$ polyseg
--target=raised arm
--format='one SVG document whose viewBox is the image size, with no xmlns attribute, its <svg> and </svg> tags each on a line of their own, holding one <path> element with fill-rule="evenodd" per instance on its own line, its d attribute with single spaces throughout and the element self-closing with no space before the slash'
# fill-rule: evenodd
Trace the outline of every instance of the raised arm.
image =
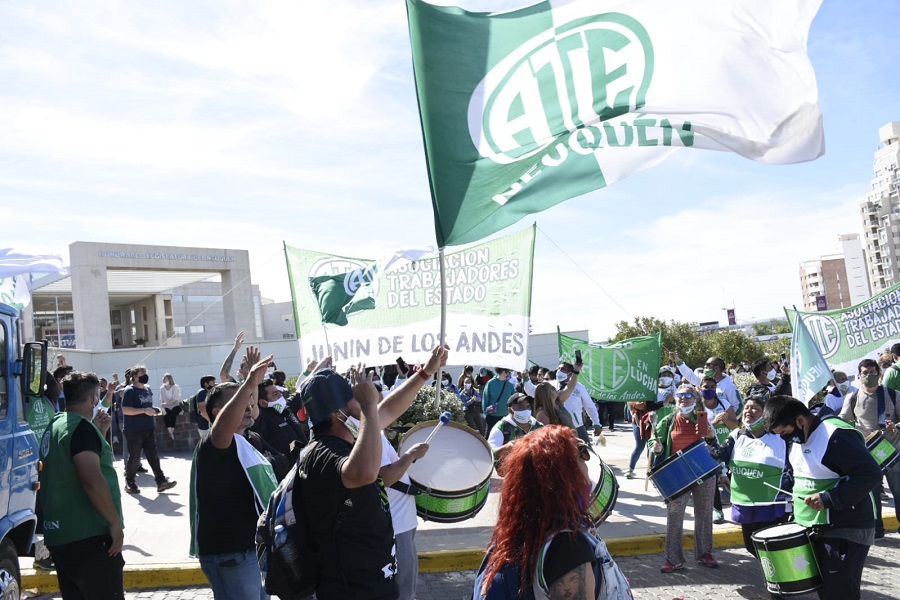
<svg viewBox="0 0 900 600">
<path fill-rule="evenodd" d="M 224 383 L 231 380 L 230 373 L 233 361 L 244 340 L 244 332 L 240 331 L 236 337 L 232 349 L 224 361 L 220 370 L 219 381 Z"/>
<path fill-rule="evenodd" d="M 220 449 L 228 449 L 233 442 L 234 435 L 240 426 L 252 394 L 256 391 L 258 385 L 264 380 L 267 368 L 273 357 L 271 355 L 259 361 L 260 351 L 251 345 L 247 350 L 247 362 L 253 365 L 246 380 L 242 383 L 239 389 L 225 404 L 217 414 L 210 430 L 210 437 L 214 446 Z"/>
<path fill-rule="evenodd" d="M 433 349 L 428 361 L 424 367 L 406 379 L 403 384 L 388 395 L 378 406 L 378 415 L 381 425 L 387 426 L 398 418 L 408 409 L 419 390 L 433 375 L 446 365 L 449 351 L 446 347 L 438 346 Z"/>
<path fill-rule="evenodd" d="M 353 397 L 358 401 L 361 411 L 359 434 L 347 459 L 343 464 L 341 471 L 342 484 L 349 489 L 358 488 L 375 482 L 379 475 L 382 452 L 381 431 L 378 402 L 381 397 L 374 385 L 372 373 L 366 373 L 363 364 L 350 369 Z"/>
</svg>

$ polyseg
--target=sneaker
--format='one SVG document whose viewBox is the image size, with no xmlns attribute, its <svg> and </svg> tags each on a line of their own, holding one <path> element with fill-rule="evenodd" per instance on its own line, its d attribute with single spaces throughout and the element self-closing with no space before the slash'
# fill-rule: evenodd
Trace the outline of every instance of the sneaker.
<svg viewBox="0 0 900 600">
<path fill-rule="evenodd" d="M 635 478 L 634 471 L 633 469 L 629 469 L 626 473 L 625 475 L 626 479 L 633 479 Z"/>
<path fill-rule="evenodd" d="M 35 569 L 45 570 L 49 571 L 55 569 L 55 565 L 51 557 L 44 557 L 46 558 L 36 559 L 32 562 Z"/>
<path fill-rule="evenodd" d="M 174 487 L 177 482 L 166 477 L 162 482 L 158 483 L 157 487 L 157 491 L 160 493 L 168 490 Z"/>
<path fill-rule="evenodd" d="M 674 564 L 670 560 L 666 560 L 665 564 L 659 569 L 663 573 L 671 573 L 677 570 L 680 570 L 684 568 L 684 563 Z"/>
<path fill-rule="evenodd" d="M 718 509 L 714 509 L 714 515 L 713 523 L 717 524 L 721 524 L 725 522 L 723 511 Z"/>
<path fill-rule="evenodd" d="M 882 528 L 882 530 L 878 531 L 875 532 L 874 538 L 876 539 L 880 539 L 885 537 L 885 532 Z"/>
<path fill-rule="evenodd" d="M 698 561 L 704 565 L 709 568 L 716 568 L 718 565 L 718 563 L 711 553 L 707 553 L 702 555 Z"/>
<path fill-rule="evenodd" d="M 127 493 L 132 494 L 136 494 L 140 493 L 139 487 L 133 482 L 126 482 L 124 488 Z"/>
<path fill-rule="evenodd" d="M 148 473 L 148 470 L 141 464 L 140 463 L 136 470 L 137 473 Z"/>
</svg>

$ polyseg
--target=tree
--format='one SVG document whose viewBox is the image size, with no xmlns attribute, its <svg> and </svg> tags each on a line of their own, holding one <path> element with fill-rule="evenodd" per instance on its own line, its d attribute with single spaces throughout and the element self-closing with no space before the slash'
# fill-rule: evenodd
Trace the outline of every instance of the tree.
<svg viewBox="0 0 900 600">
<path fill-rule="evenodd" d="M 791 327 L 786 319 L 774 319 L 770 321 L 752 324 L 754 335 L 759 336 L 763 336 L 787 333 L 791 333 Z"/>
</svg>

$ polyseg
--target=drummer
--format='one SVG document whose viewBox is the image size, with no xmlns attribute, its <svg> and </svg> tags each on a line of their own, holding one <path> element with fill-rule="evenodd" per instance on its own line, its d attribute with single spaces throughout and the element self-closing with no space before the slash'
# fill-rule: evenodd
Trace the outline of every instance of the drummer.
<svg viewBox="0 0 900 600">
<path fill-rule="evenodd" d="M 507 403 L 508 414 L 495 424 L 490 432 L 487 440 L 494 453 L 495 460 L 499 462 L 504 458 L 516 441 L 532 430 L 542 427 L 543 423 L 536 420 L 532 415 L 532 405 L 531 398 L 523 393 L 515 393 L 509 399 Z"/>
<path fill-rule="evenodd" d="M 789 456 L 795 479 L 793 503 L 795 521 L 801 526 L 815 529 L 818 534 L 813 538 L 819 569 L 823 583 L 818 592 L 821 600 L 838 600 L 859 599 L 864 562 L 875 537 L 875 519 L 873 490 L 881 481 L 881 470 L 865 445 L 863 437 L 853 426 L 838 418 L 816 416 L 799 400 L 784 396 L 775 396 L 765 402 L 764 417 L 767 430 L 793 442 Z"/>
<path fill-rule="evenodd" d="M 731 474 L 732 521 L 741 525 L 746 549 L 752 554 L 756 555 L 751 536 L 755 531 L 787 521 L 790 515 L 787 495 L 772 487 L 790 491 L 793 485 L 793 477 L 787 461 L 788 444 L 777 435 L 766 431 L 763 415 L 766 400 L 769 396 L 768 389 L 753 390 L 745 401 L 742 413 L 743 427 L 733 430 L 719 447 L 718 442 L 709 450 L 713 457 L 728 464 Z"/>
<path fill-rule="evenodd" d="M 685 559 L 683 551 L 683 524 L 688 494 L 693 495 L 695 540 L 694 556 L 697 561 L 711 568 L 717 567 L 718 563 L 711 553 L 713 543 L 712 528 L 712 506 L 716 480 L 714 476 L 693 487 L 687 492 L 667 503 L 666 559 L 660 570 L 665 574 L 684 568 Z M 712 437 L 714 433 L 708 422 L 707 414 L 699 400 L 700 392 L 690 384 L 684 384 L 675 391 L 676 412 L 665 417 L 657 423 L 652 449 L 656 456 L 655 465 L 699 440 Z"/>
<path fill-rule="evenodd" d="M 717 388 L 717 382 L 713 376 L 705 376 L 701 379 L 700 388 L 701 397 L 709 421 L 713 427 L 718 444 L 723 444 L 732 431 L 738 428 L 740 424 L 737 418 L 734 407 L 728 403 L 723 392 Z M 728 485 L 726 465 L 721 468 L 721 477 L 714 490 L 713 512 L 714 516 L 713 523 L 720 524 L 724 522 L 723 508 L 719 484 Z"/>
</svg>

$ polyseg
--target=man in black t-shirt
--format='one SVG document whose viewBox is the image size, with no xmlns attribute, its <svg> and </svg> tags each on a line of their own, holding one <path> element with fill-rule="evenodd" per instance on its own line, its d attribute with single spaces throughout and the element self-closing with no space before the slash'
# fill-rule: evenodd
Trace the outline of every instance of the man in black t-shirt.
<svg viewBox="0 0 900 600">
<path fill-rule="evenodd" d="M 293 495 L 303 505 L 295 507 L 295 513 L 305 517 L 319 557 L 318 564 L 304 566 L 318 571 L 320 576 L 316 592 L 317 600 L 396 600 L 400 594 L 395 580 L 396 565 L 393 529 L 386 493 L 379 475 L 382 454 L 381 429 L 395 420 L 408 409 L 422 385 L 447 362 L 447 350 L 439 347 L 434 349 L 428 363 L 383 400 L 362 365 L 349 371 L 352 385 L 328 367 L 317 372 L 303 383 L 300 393 L 312 424 L 313 440 L 300 457 L 301 467 L 307 476 L 303 484 L 303 493 Z"/>
<path fill-rule="evenodd" d="M 206 399 L 209 391 L 216 386 L 216 378 L 210 374 L 200 379 L 200 388 L 193 400 L 194 406 L 189 407 L 194 413 L 196 420 L 199 435 L 201 441 L 208 437 L 210 424 L 207 418 L 206 405 Z"/>
<path fill-rule="evenodd" d="M 141 450 L 145 454 L 153 472 L 159 493 L 175 487 L 176 482 L 167 478 L 161 469 L 155 437 L 155 417 L 159 414 L 153 405 L 152 390 L 146 385 L 149 381 L 146 367 L 139 365 L 131 368 L 132 384 L 124 389 L 122 401 L 122 409 L 124 416 L 124 433 L 128 449 L 128 457 L 125 473 L 126 484 L 125 491 L 133 494 L 140 493 L 135 478 L 139 464 Z"/>
<path fill-rule="evenodd" d="M 269 444 L 285 456 L 298 456 L 293 450 L 299 452 L 299 448 L 305 445 L 307 441 L 300 424 L 296 417 L 287 406 L 287 402 L 272 379 L 266 379 L 258 387 L 259 418 L 254 422 L 251 430 L 257 433 Z"/>
<path fill-rule="evenodd" d="M 206 399 L 206 410 L 211 422 L 210 433 L 198 446 L 194 461 L 194 483 L 190 505 L 192 532 L 191 554 L 198 557 L 216 598 L 238 598 L 245 600 L 268 598 L 262 588 L 255 550 L 256 523 L 277 484 L 270 465 L 252 449 L 242 434 L 253 422 L 253 415 L 258 413 L 253 394 L 265 374 L 271 355 L 260 362 L 258 349 L 247 347 L 247 360 L 253 367 L 243 385 L 230 382 L 221 384 L 212 389 Z"/>
</svg>

